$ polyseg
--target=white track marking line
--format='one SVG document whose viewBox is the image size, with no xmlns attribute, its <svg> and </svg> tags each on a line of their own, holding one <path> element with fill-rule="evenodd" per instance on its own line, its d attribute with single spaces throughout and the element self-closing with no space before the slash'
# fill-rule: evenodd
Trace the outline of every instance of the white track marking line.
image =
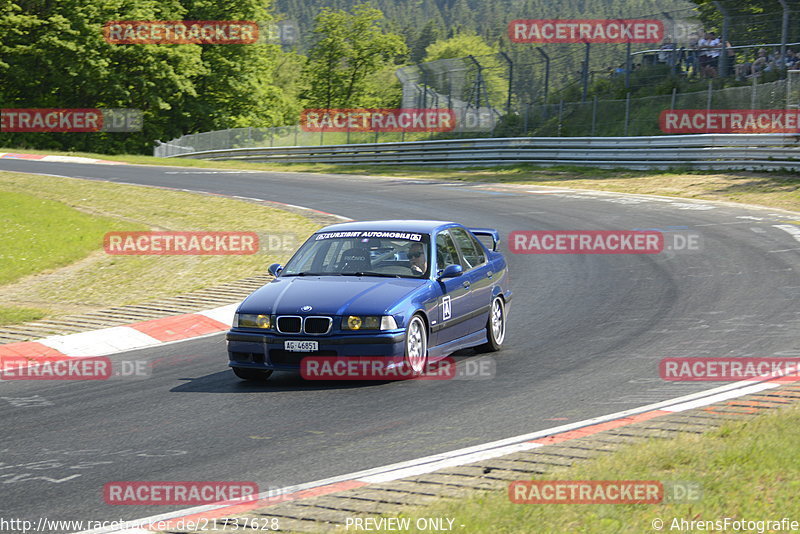
<svg viewBox="0 0 800 534">
<path fill-rule="evenodd" d="M 767 382 L 763 383 L 757 383 L 743 389 L 722 393 L 698 400 L 686 402 L 663 408 L 664 411 L 675 412 L 679 412 L 700 407 L 705 406 L 744 395 L 778 387 L 783 384 L 772 382 Z"/>
<path fill-rule="evenodd" d="M 790 234 L 796 240 L 800 243 L 800 230 L 797 226 L 791 225 L 771 225 L 774 227 L 782 230 Z"/>
<path fill-rule="evenodd" d="M 508 454 L 515 451 L 532 449 L 543 445 L 527 442 L 544 437 L 656 410 L 676 412 L 712 404 L 721 401 L 780 386 L 783 383 L 747 380 L 724 385 L 716 388 L 675 398 L 641 407 L 500 440 L 466 448 L 347 474 L 270 491 L 258 494 L 258 500 L 346 481 L 358 481 L 371 483 L 394 480 L 404 477 L 431 472 L 444 467 L 453 467 Z M 184 509 L 169 513 L 128 521 L 130 525 L 140 526 L 222 508 L 227 505 L 208 505 Z M 108 528 L 81 532 L 76 534 L 151 534 L 151 531 L 136 529 L 123 530 Z"/>
<path fill-rule="evenodd" d="M 411 476 L 429 473 L 441 469 L 449 467 L 453 467 L 506 455 L 543 446 L 542 444 L 532 443 L 522 443 L 485 451 L 481 451 L 469 454 L 441 460 L 426 464 L 398 469 L 374 475 L 365 476 L 357 479 L 362 482 L 371 483 L 379 483 L 392 481 Z"/>
</svg>

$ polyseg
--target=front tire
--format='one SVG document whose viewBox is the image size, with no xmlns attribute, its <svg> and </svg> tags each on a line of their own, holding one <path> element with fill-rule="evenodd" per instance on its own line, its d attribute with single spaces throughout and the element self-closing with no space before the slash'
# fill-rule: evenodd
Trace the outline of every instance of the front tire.
<svg viewBox="0 0 800 534">
<path fill-rule="evenodd" d="M 415 314 L 411 319 L 406 330 L 405 355 L 404 363 L 411 371 L 415 377 L 423 373 L 427 364 L 427 328 L 425 322 L 419 314 Z"/>
<path fill-rule="evenodd" d="M 238 378 L 249 381 L 266 381 L 271 375 L 273 371 L 271 370 L 254 369 L 233 367 L 232 369 L 234 373 Z"/>
<path fill-rule="evenodd" d="M 485 352 L 495 352 L 501 349 L 505 338 L 506 328 L 506 308 L 502 297 L 497 296 L 493 299 L 486 327 L 487 342 L 478 348 Z"/>
</svg>

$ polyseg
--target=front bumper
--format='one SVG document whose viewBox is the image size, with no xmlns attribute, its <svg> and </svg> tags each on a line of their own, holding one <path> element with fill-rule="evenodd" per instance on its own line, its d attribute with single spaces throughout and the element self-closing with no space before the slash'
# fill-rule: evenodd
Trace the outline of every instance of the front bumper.
<svg viewBox="0 0 800 534">
<path fill-rule="evenodd" d="M 350 334 L 337 334 L 317 336 L 253 332 L 249 331 L 231 330 L 226 335 L 227 347 L 230 367 L 258 369 L 298 371 L 303 357 L 370 357 L 403 358 L 405 351 L 405 331 L 392 331 Z M 318 350 L 313 352 L 293 352 L 284 350 L 284 344 L 286 340 L 309 341 L 318 341 Z"/>
</svg>

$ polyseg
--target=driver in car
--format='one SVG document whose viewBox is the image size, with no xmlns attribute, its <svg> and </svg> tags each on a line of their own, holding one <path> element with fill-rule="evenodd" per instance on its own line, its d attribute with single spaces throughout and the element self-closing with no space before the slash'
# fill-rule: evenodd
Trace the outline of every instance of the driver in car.
<svg viewBox="0 0 800 534">
<path fill-rule="evenodd" d="M 427 269 L 427 261 L 423 245 L 420 243 L 412 243 L 407 253 L 410 261 L 412 274 L 417 275 L 423 275 Z"/>
</svg>

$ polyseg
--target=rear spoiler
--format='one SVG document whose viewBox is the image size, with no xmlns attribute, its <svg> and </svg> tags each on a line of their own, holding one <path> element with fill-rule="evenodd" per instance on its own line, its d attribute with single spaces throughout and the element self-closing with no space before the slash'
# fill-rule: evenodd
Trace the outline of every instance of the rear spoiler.
<svg viewBox="0 0 800 534">
<path fill-rule="evenodd" d="M 499 232 L 495 229 L 487 228 L 467 228 L 472 233 L 488 248 L 493 251 L 497 251 L 497 246 L 500 240 L 500 236 Z M 487 237 L 491 239 L 491 244 L 489 244 L 487 239 L 484 239 Z"/>
</svg>

